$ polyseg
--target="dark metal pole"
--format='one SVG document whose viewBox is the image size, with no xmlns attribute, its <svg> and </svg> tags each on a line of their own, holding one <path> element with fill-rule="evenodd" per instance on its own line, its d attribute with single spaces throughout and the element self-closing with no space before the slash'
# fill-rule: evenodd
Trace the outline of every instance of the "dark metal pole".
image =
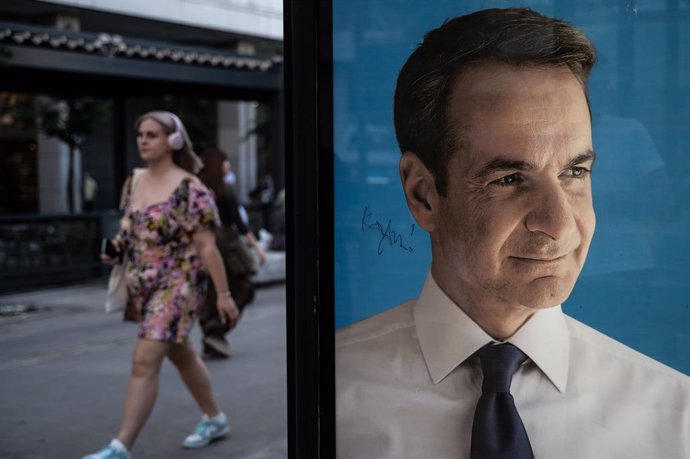
<svg viewBox="0 0 690 459">
<path fill-rule="evenodd" d="M 285 17 L 285 93 L 287 230 L 288 372 L 289 458 L 335 458 L 334 347 L 333 236 L 333 170 L 332 121 L 331 1 L 286 0 L 284 5 Z"/>
</svg>

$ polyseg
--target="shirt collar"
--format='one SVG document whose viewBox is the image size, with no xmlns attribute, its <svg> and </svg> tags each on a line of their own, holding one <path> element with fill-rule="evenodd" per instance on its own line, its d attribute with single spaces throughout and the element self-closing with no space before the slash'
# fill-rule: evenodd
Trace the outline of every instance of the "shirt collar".
<svg viewBox="0 0 690 459">
<path fill-rule="evenodd" d="M 432 380 L 436 385 L 481 347 L 495 340 L 480 327 L 443 292 L 429 273 L 422 291 L 414 308 L 415 325 L 422 353 Z M 556 387 L 559 391 L 564 392 L 567 385 L 569 362 L 569 332 L 560 305 L 538 311 L 507 341 L 522 350 L 540 369 Z"/>
</svg>

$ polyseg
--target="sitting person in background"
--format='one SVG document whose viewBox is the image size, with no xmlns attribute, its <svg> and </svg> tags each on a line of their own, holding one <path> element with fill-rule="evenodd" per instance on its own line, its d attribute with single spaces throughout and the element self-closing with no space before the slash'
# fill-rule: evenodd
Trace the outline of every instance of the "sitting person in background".
<svg viewBox="0 0 690 459">
<path fill-rule="evenodd" d="M 285 199 L 285 190 L 281 190 L 277 195 L 274 204 L 274 210 L 272 216 L 272 221 L 271 225 L 273 230 L 273 237 L 270 246 L 270 250 L 275 251 L 286 251 L 286 222 Z"/>
<path fill-rule="evenodd" d="M 269 163 L 264 168 L 264 173 L 258 185 L 253 189 L 249 191 L 249 197 L 253 204 L 260 206 L 262 214 L 262 227 L 268 231 L 273 232 L 271 217 L 272 208 L 274 199 L 274 181 L 272 175 L 272 169 Z"/>
</svg>

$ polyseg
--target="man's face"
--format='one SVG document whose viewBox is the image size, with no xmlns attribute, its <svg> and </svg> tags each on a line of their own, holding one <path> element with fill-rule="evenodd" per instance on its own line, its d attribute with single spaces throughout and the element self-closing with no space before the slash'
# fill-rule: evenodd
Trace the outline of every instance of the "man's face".
<svg viewBox="0 0 690 459">
<path fill-rule="evenodd" d="M 544 308 L 560 304 L 568 297 L 583 266 L 595 225 L 591 193 L 590 172 L 593 160 L 590 119 L 583 88 L 567 68 L 525 68 L 496 64 L 482 64 L 462 72 L 455 84 L 449 112 L 449 127 L 458 135 L 457 148 L 448 164 L 448 189 L 445 197 L 438 197 L 438 208 L 431 233 L 433 256 L 432 272 L 450 297 L 475 302 L 475 306 L 490 303 L 509 307 Z"/>
</svg>

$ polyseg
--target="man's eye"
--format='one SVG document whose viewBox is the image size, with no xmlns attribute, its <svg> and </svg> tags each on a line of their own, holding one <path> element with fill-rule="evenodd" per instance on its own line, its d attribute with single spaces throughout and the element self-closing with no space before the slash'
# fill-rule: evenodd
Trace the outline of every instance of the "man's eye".
<svg viewBox="0 0 690 459">
<path fill-rule="evenodd" d="M 507 186 L 516 185 L 520 184 L 524 182 L 524 178 L 519 174 L 515 173 L 516 174 L 511 174 L 500 178 L 491 182 L 491 184 L 502 186 Z"/>
<path fill-rule="evenodd" d="M 573 167 L 569 169 L 568 170 L 568 174 L 570 177 L 579 178 L 584 177 L 589 171 L 589 170 L 583 167 Z"/>
</svg>

